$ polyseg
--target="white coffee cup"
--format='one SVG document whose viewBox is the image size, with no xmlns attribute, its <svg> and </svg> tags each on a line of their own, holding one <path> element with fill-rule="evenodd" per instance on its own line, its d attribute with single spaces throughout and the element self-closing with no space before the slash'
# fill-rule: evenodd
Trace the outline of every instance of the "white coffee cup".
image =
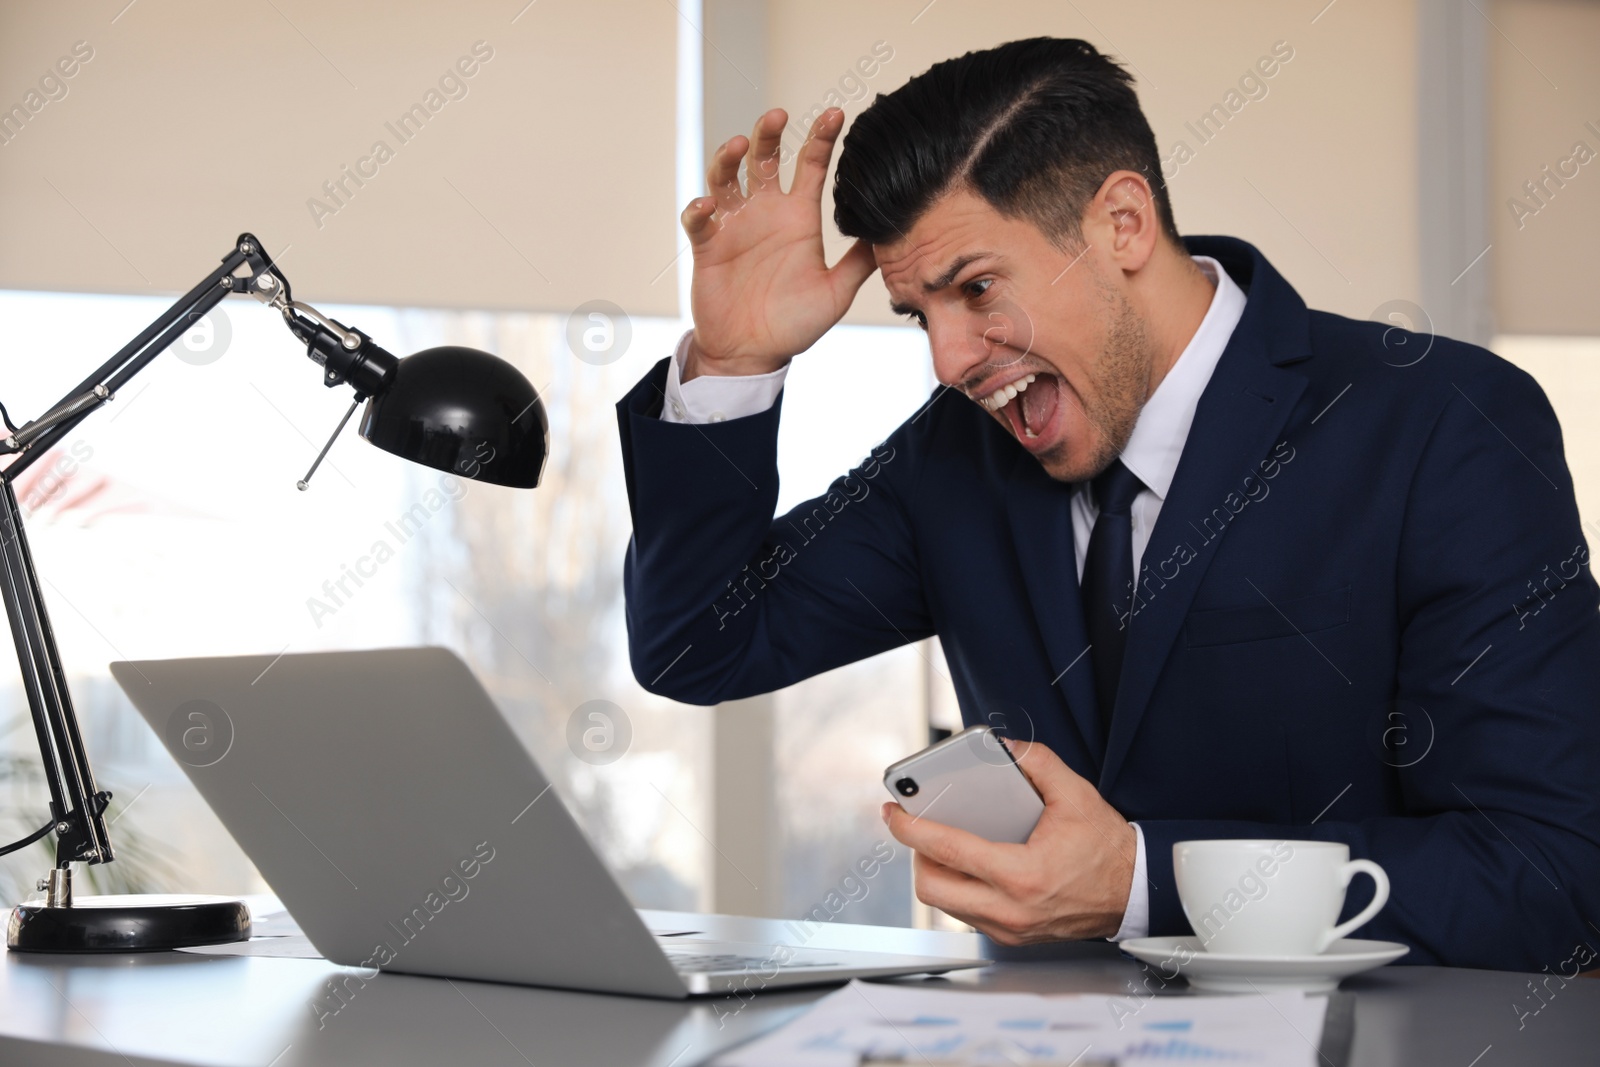
<svg viewBox="0 0 1600 1067">
<path fill-rule="evenodd" d="M 1390 886 L 1384 870 L 1369 859 L 1350 860 L 1348 845 L 1334 842 L 1242 839 L 1186 841 L 1173 844 L 1176 887 L 1186 916 L 1206 951 L 1221 954 L 1273 957 L 1316 955 L 1373 918 L 1387 902 Z M 1376 893 L 1369 905 L 1349 921 L 1336 925 L 1352 876 L 1366 872 L 1376 883 Z"/>
</svg>

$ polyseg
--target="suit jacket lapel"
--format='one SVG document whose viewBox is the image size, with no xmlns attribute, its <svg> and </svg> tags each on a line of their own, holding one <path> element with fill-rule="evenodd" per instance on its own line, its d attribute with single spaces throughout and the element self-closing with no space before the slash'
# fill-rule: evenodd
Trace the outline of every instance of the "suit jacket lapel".
<svg viewBox="0 0 1600 1067">
<path fill-rule="evenodd" d="M 1080 599 L 1071 513 L 1072 485 L 1055 481 L 1032 456 L 1020 450 L 1007 483 L 1006 499 L 1013 541 L 1033 611 L 1046 651 L 1054 685 L 1067 702 L 1071 721 L 1063 724 L 1066 735 L 1075 733 L 1088 762 L 1086 777 L 1097 775 L 1105 741 L 1100 736 L 1090 664 L 1086 656 L 1087 640 Z"/>
<path fill-rule="evenodd" d="M 1231 493 L 1243 495 L 1243 478 L 1258 473 L 1258 463 L 1269 455 L 1307 383 L 1305 377 L 1272 364 L 1303 358 L 1309 347 L 1286 351 L 1282 335 L 1273 345 L 1268 326 L 1289 326 L 1291 322 L 1263 323 L 1274 313 L 1291 319 L 1294 307 L 1248 306 L 1199 402 L 1170 490 L 1141 560 L 1141 596 L 1130 629 L 1100 784 L 1105 793 L 1122 766 L 1166 660 L 1207 569 L 1231 523 L 1205 527 L 1203 522 L 1217 508 L 1230 515 L 1225 503 Z M 1161 573 L 1160 564 L 1173 558 L 1179 545 L 1188 545 L 1195 554 L 1168 580 Z M 1249 301 L 1270 303 L 1272 285 L 1253 286 Z M 1304 338 L 1304 305 L 1299 304 L 1300 338 Z M 1280 278 L 1274 279 L 1297 304 L 1299 300 Z M 1278 330 L 1292 341 L 1294 331 Z"/>
</svg>

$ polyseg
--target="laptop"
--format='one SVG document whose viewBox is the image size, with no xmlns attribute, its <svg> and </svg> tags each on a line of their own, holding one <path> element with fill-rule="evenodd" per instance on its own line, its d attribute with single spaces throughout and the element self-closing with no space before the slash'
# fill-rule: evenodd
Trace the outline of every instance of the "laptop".
<svg viewBox="0 0 1600 1067">
<path fill-rule="evenodd" d="M 808 945 L 803 923 L 782 923 L 786 943 L 725 942 L 698 932 L 730 927 L 719 916 L 655 931 L 635 909 L 469 667 L 448 649 L 422 648 L 113 662 L 112 674 L 323 957 L 342 965 L 396 972 L 670 998 L 710 995 L 984 966 L 983 958 L 913 956 Z"/>
</svg>

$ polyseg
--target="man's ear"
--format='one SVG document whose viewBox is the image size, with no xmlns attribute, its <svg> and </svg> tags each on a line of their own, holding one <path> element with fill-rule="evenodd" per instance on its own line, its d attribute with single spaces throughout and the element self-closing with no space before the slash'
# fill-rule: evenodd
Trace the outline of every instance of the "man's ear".
<svg viewBox="0 0 1600 1067">
<path fill-rule="evenodd" d="M 1151 186 L 1142 175 L 1130 170 L 1119 170 L 1107 177 L 1085 212 L 1084 235 L 1090 244 L 1099 246 L 1104 257 L 1122 270 L 1131 273 L 1142 268 L 1154 252 L 1161 235 L 1161 225 Z"/>
</svg>

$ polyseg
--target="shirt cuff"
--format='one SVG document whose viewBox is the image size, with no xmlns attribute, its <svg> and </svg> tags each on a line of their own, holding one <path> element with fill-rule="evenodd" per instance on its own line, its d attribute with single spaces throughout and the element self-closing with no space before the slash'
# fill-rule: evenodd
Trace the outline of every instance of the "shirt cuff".
<svg viewBox="0 0 1600 1067">
<path fill-rule="evenodd" d="M 683 335 L 669 364 L 661 416 L 663 422 L 696 424 L 713 423 L 750 416 L 770 409 L 783 389 L 787 366 L 766 374 L 742 376 L 701 375 L 686 383 L 680 379 L 692 330 Z"/>
<path fill-rule="evenodd" d="M 1127 903 L 1122 924 L 1116 935 L 1108 939 L 1114 943 L 1147 936 L 1149 927 L 1149 886 L 1147 871 L 1145 839 L 1141 827 L 1136 822 L 1131 824 L 1135 829 L 1137 834 L 1135 865 Z"/>
</svg>

